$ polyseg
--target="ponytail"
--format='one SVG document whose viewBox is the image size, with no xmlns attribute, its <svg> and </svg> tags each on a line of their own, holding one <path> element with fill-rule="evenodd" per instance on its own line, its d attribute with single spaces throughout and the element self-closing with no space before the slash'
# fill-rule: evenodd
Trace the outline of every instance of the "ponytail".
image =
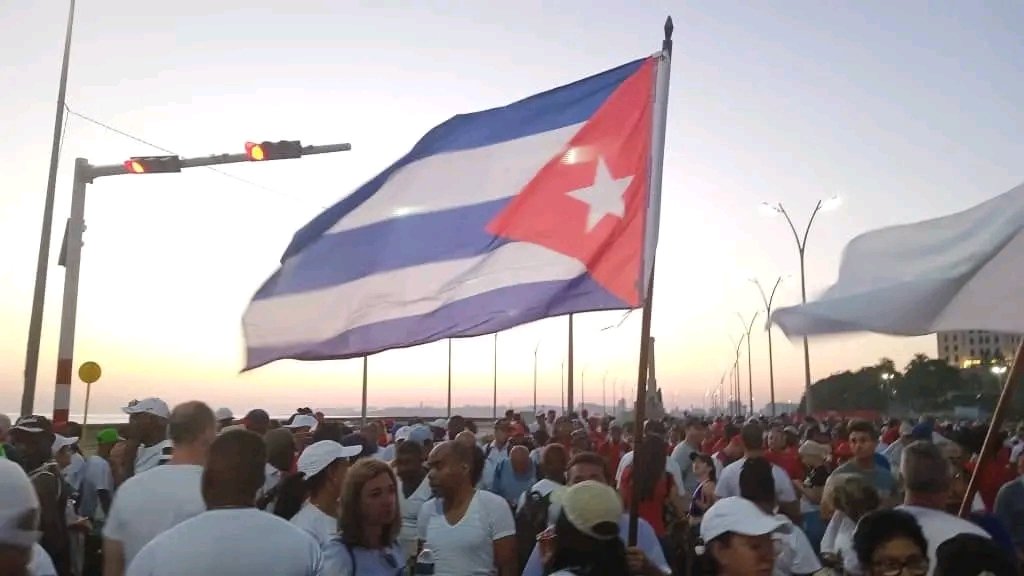
<svg viewBox="0 0 1024 576">
<path fill-rule="evenodd" d="M 286 476 L 275 486 L 265 494 L 261 500 L 265 500 L 264 506 L 275 500 L 273 513 L 286 520 L 290 520 L 301 508 L 308 496 L 304 473 L 294 473 Z"/>
</svg>

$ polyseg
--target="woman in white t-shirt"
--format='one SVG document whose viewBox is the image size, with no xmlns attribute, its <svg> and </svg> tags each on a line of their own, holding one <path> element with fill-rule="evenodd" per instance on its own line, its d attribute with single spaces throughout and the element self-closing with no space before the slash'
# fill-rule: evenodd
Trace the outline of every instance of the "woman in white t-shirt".
<svg viewBox="0 0 1024 576">
<path fill-rule="evenodd" d="M 381 460 L 368 458 L 355 463 L 348 472 L 342 489 L 341 506 L 344 511 L 340 522 L 341 532 L 323 545 L 324 563 L 322 576 L 400 576 L 407 571 L 407 559 L 398 540 L 402 522 L 399 510 L 397 478 L 389 465 Z"/>
<path fill-rule="evenodd" d="M 362 450 L 361 446 L 344 446 L 332 440 L 322 440 L 307 447 L 298 458 L 296 475 L 284 480 L 278 493 L 274 513 L 285 518 L 291 517 L 291 523 L 313 536 L 321 546 L 337 533 L 339 510 L 338 502 L 345 476 L 349 466 L 349 459 L 358 455 Z M 296 502 L 301 503 L 301 507 L 295 512 Z"/>
</svg>

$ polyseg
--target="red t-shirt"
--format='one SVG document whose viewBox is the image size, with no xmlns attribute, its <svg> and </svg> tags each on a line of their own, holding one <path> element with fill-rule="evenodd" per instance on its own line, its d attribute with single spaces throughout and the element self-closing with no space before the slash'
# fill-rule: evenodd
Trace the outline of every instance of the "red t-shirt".
<svg viewBox="0 0 1024 576">
<path fill-rule="evenodd" d="M 803 481 L 806 475 L 803 465 L 797 454 L 789 450 L 777 451 L 768 450 L 764 454 L 765 458 L 771 463 L 780 467 L 785 470 L 788 476 L 794 480 Z"/>
<path fill-rule="evenodd" d="M 598 454 L 603 457 L 607 464 L 608 474 L 608 478 L 614 478 L 623 455 L 631 449 L 627 442 L 621 441 L 616 444 L 610 440 L 598 448 Z"/>
<path fill-rule="evenodd" d="M 665 535 L 667 531 L 664 521 L 664 512 L 670 489 L 670 484 L 673 480 L 669 474 L 665 472 L 663 480 L 656 485 L 653 498 L 642 500 L 639 505 L 639 516 L 648 522 L 652 527 L 656 535 L 660 537 Z M 630 508 L 631 497 L 633 492 L 632 481 L 632 466 L 630 465 L 624 470 L 620 486 L 620 492 L 626 511 Z"/>
</svg>

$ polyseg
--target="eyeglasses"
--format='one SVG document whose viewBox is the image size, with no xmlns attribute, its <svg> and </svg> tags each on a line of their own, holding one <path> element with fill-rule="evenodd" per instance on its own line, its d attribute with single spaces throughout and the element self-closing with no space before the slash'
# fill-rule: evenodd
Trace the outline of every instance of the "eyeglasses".
<svg viewBox="0 0 1024 576">
<path fill-rule="evenodd" d="M 927 558 L 915 557 L 903 561 L 888 559 L 872 563 L 874 571 L 882 576 L 924 576 L 928 573 L 929 567 L 929 562 Z"/>
</svg>

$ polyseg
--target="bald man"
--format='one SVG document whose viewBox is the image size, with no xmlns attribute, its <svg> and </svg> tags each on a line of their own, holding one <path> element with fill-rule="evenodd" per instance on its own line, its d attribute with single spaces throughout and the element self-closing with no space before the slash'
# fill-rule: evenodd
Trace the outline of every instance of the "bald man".
<svg viewBox="0 0 1024 576">
<path fill-rule="evenodd" d="M 509 453 L 509 459 L 499 462 L 496 469 L 491 491 L 506 499 L 514 508 L 523 493 L 530 489 L 536 480 L 536 469 L 530 457 L 529 449 L 524 446 L 514 446 Z"/>
</svg>

